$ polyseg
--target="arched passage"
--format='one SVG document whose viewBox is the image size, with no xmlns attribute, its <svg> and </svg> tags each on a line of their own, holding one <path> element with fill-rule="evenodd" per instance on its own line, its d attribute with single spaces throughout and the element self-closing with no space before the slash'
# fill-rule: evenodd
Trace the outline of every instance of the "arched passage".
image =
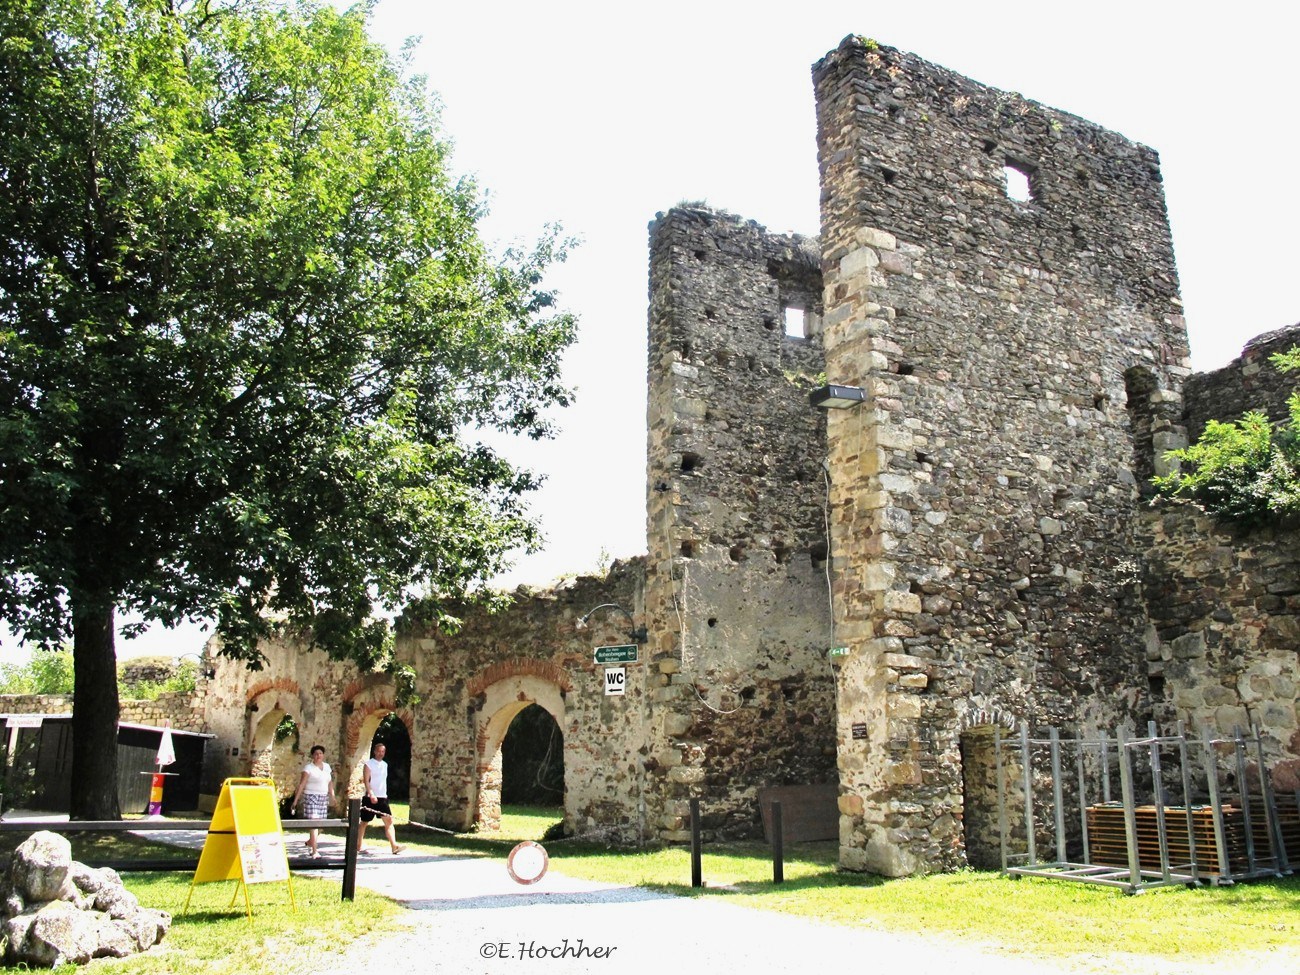
<svg viewBox="0 0 1300 975">
<path fill-rule="evenodd" d="M 552 715 L 539 705 L 531 704 L 520 711 L 511 723 L 502 742 L 502 803 L 508 805 L 558 807 L 563 805 L 564 791 L 563 733 Z"/>
<path fill-rule="evenodd" d="M 278 702 L 265 711 L 261 708 L 250 712 L 251 736 L 249 755 L 250 774 L 257 776 L 269 776 L 274 780 L 278 794 L 282 797 L 291 794 L 296 786 L 299 772 L 305 761 L 301 753 L 301 741 L 297 718 L 287 707 L 291 702 Z"/>
<path fill-rule="evenodd" d="M 360 794 L 362 779 L 362 763 L 371 756 L 374 743 L 382 741 L 386 746 L 385 760 L 389 765 L 389 797 L 404 800 L 410 796 L 411 738 L 411 714 L 396 711 L 383 701 L 355 710 L 346 727 L 345 758 L 347 773 L 347 794 L 354 796 Z"/>
<path fill-rule="evenodd" d="M 998 869 L 1001 864 L 1001 828 L 999 804 L 998 764 L 994 738 L 996 730 L 1000 732 L 1005 742 L 1011 733 L 1007 728 L 991 724 L 980 724 L 962 731 L 959 740 L 963 793 L 963 836 L 968 866 L 978 869 Z M 1001 755 L 1003 800 L 1007 806 L 1007 827 L 1014 828 L 1022 822 L 1020 795 L 1021 764 L 1018 750 L 1003 744 Z"/>
<path fill-rule="evenodd" d="M 500 680 L 486 688 L 483 693 L 483 706 L 478 710 L 476 742 L 476 796 L 474 821 L 481 830 L 497 829 L 500 825 L 503 762 L 502 745 L 507 733 L 515 719 L 530 706 L 535 705 L 546 711 L 560 730 L 564 727 L 564 699 L 559 685 L 535 675 L 519 675 Z"/>
</svg>

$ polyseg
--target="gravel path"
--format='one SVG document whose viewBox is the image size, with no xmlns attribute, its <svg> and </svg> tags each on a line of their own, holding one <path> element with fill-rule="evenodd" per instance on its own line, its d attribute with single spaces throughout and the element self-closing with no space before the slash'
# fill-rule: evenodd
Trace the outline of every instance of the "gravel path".
<svg viewBox="0 0 1300 975">
<path fill-rule="evenodd" d="M 302 967 L 285 975 L 322 975 L 335 972 L 498 974 L 530 972 L 618 974 L 658 971 L 824 975 L 834 972 L 896 972 L 908 975 L 1095 975 L 1125 971 L 1157 975 L 1293 975 L 1300 970 L 1300 956 L 1234 956 L 1212 965 L 1159 962 L 1143 957 L 1109 955 L 1048 962 L 1025 955 L 943 939 L 843 927 L 709 900 L 674 897 L 644 890 L 573 879 L 552 871 L 534 886 L 520 886 L 511 880 L 502 861 L 492 858 L 406 856 L 366 858 L 358 868 L 358 883 L 405 903 L 411 909 L 409 930 L 362 939 L 346 949 L 304 958 Z"/>
</svg>

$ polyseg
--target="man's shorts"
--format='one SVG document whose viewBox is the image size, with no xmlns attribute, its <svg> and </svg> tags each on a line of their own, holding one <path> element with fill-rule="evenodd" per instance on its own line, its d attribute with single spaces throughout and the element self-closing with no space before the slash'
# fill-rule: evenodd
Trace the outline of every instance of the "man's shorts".
<svg viewBox="0 0 1300 975">
<path fill-rule="evenodd" d="M 379 815 L 392 816 L 388 799 L 384 797 L 371 800 L 363 796 L 360 815 L 361 821 L 369 823 Z"/>
</svg>

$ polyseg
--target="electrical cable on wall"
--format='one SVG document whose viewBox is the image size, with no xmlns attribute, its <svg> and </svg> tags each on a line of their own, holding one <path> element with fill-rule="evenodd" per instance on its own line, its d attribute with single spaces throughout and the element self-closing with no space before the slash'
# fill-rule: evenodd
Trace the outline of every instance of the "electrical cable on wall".
<svg viewBox="0 0 1300 975">
<path fill-rule="evenodd" d="M 831 503 L 831 485 L 829 477 L 829 460 L 824 460 L 821 466 L 826 490 L 823 508 L 826 548 L 826 558 L 824 564 L 827 587 L 828 605 L 830 616 L 830 625 L 831 645 L 835 646 L 836 621 L 834 609 L 832 572 L 830 507 Z"/>
</svg>

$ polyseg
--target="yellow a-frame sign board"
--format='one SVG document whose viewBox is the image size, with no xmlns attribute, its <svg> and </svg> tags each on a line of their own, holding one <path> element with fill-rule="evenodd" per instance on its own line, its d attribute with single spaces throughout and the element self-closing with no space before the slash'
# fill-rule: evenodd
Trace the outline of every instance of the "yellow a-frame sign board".
<svg viewBox="0 0 1300 975">
<path fill-rule="evenodd" d="M 296 910 L 284 836 L 279 815 L 277 794 L 272 780 L 260 778 L 229 778 L 223 783 L 186 903 L 187 911 L 195 884 L 236 879 L 240 882 L 231 901 L 232 905 L 240 889 L 244 890 L 246 909 L 251 922 L 248 884 L 283 881 L 288 884 L 291 905 Z"/>
</svg>

